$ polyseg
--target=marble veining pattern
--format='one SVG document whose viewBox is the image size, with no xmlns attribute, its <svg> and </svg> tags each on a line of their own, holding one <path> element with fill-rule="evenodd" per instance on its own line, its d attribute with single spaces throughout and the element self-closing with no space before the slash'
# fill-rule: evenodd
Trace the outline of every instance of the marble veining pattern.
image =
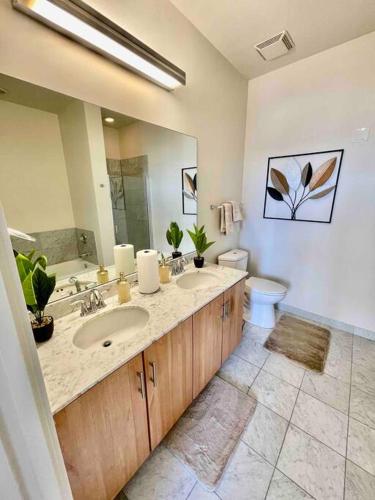
<svg viewBox="0 0 375 500">
<path fill-rule="evenodd" d="M 260 369 L 256 366 L 244 360 L 233 354 L 232 354 L 223 365 L 219 371 L 218 376 L 229 383 L 235 386 L 243 392 L 247 393 L 254 380 Z"/>
<path fill-rule="evenodd" d="M 348 448 L 347 457 L 352 461 L 371 474 L 375 475 L 375 430 L 358 421 L 350 418 L 349 423 Z"/>
<path fill-rule="evenodd" d="M 296 404 L 291 421 L 295 425 L 339 453 L 344 456 L 346 449 L 346 442 L 348 421 L 348 417 L 344 414 L 322 402 L 300 391 Z"/>
<path fill-rule="evenodd" d="M 313 498 L 296 484 L 278 470 L 275 470 L 266 499 L 269 500 L 305 500 Z"/>
<path fill-rule="evenodd" d="M 327 374 L 321 374 L 313 372 L 306 372 L 301 388 L 304 392 L 314 397 L 340 411 L 346 414 L 348 413 L 350 389 L 350 385 L 339 380 Z"/>
<path fill-rule="evenodd" d="M 117 307 L 125 308 L 131 306 L 139 306 L 147 310 L 150 315 L 149 322 L 139 335 L 122 342 L 114 342 L 111 348 L 88 349 L 84 350 L 75 346 L 72 340 L 75 333 L 80 326 L 90 320 L 94 316 L 81 317 L 78 311 L 59 318 L 55 322 L 55 330 L 52 339 L 38 347 L 38 353 L 43 373 L 51 409 L 54 414 L 65 406 L 154 342 L 243 278 L 247 273 L 230 268 L 213 265 L 209 265 L 209 271 L 217 276 L 220 280 L 220 286 L 214 286 L 189 290 L 182 289 L 176 285 L 175 280 L 166 285 L 161 285 L 161 289 L 158 293 L 151 295 L 143 295 L 139 293 L 137 287 L 132 288 L 132 301 L 119 307 L 116 296 L 106 299 L 107 307 L 95 315 L 105 314 Z"/>
<path fill-rule="evenodd" d="M 276 377 L 262 370 L 256 379 L 249 392 L 249 395 L 255 398 L 267 407 L 286 419 L 289 420 L 291 416 L 295 401 L 298 393 L 298 389 Z"/>
<path fill-rule="evenodd" d="M 259 403 L 256 406 L 255 412 L 248 425 L 242 437 L 242 440 L 270 463 L 275 466 L 281 448 L 288 425 L 288 421 Z"/>
<path fill-rule="evenodd" d="M 294 481 L 315 498 L 321 500 L 338 500 L 343 498 L 344 477 L 345 469 L 345 459 L 326 446 L 294 426 L 290 426 L 287 433 L 277 466 L 278 469 Z"/>
</svg>

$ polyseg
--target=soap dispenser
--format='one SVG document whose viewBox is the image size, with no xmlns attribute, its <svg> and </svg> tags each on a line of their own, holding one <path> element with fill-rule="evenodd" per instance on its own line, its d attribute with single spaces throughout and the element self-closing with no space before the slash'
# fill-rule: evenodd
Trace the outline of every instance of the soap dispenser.
<svg viewBox="0 0 375 500">
<path fill-rule="evenodd" d="M 107 283 L 109 279 L 108 272 L 102 264 L 101 266 L 100 264 L 99 269 L 97 272 L 97 282 L 98 284 L 102 284 Z"/>
<path fill-rule="evenodd" d="M 120 278 L 118 281 L 118 296 L 119 304 L 122 304 L 130 301 L 131 299 L 130 289 L 130 285 L 128 281 L 126 280 L 124 272 L 120 272 Z"/>
</svg>

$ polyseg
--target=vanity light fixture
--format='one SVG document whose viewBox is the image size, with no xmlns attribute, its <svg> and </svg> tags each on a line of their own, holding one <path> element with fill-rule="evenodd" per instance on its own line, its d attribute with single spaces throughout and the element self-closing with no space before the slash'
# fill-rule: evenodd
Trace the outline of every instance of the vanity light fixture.
<svg viewBox="0 0 375 500">
<path fill-rule="evenodd" d="M 34 18 L 53 29 L 82 44 L 98 53 L 131 70 L 167 89 L 172 90 L 186 83 L 186 76 L 184 72 L 110 20 L 80 0 L 11 0 L 14 8 Z"/>
<path fill-rule="evenodd" d="M 115 121 L 113 117 L 105 117 L 104 120 L 106 123 L 114 123 Z"/>
</svg>

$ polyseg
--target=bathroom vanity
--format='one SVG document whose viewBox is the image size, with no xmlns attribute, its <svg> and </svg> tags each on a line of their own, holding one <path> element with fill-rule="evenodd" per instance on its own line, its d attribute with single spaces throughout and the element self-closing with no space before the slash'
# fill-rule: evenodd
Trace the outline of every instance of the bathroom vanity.
<svg viewBox="0 0 375 500">
<path fill-rule="evenodd" d="M 57 319 L 56 332 L 51 341 L 39 347 L 38 351 L 59 439 L 73 493 L 75 499 L 111 499 L 119 492 L 172 427 L 185 410 L 204 388 L 238 344 L 242 334 L 242 312 L 246 272 L 211 265 L 201 271 L 189 270 L 169 284 L 162 286 L 161 291 L 151 296 L 140 295 L 136 289 L 131 290 L 133 298 L 129 305 L 118 306 L 115 297 L 109 300 L 104 311 L 88 318 L 80 318 L 77 312 Z M 89 327 L 94 318 L 135 307 L 142 308 L 149 313 L 148 322 L 134 338 L 114 340 L 111 346 L 104 348 L 101 343 L 79 348 L 73 343 L 83 323 Z"/>
</svg>

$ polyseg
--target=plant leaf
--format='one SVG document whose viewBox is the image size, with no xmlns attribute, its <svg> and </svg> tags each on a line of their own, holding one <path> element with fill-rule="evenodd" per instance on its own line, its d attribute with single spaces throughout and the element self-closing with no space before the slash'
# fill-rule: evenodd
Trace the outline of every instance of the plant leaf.
<svg viewBox="0 0 375 500">
<path fill-rule="evenodd" d="M 32 278 L 32 283 L 35 295 L 36 302 L 38 310 L 43 312 L 53 291 L 55 287 L 56 281 L 55 275 L 48 275 L 40 265 L 37 265 L 33 273 Z"/>
<path fill-rule="evenodd" d="M 267 191 L 268 193 L 271 197 L 272 198 L 277 201 L 283 201 L 283 197 L 281 193 L 276 189 L 272 187 L 267 187 Z"/>
<path fill-rule="evenodd" d="M 308 198 L 309 200 L 313 199 L 317 199 L 321 198 L 325 196 L 335 189 L 336 185 L 334 185 L 319 192 L 313 195 Z"/>
<path fill-rule="evenodd" d="M 271 175 L 270 173 L 271 180 L 275 188 L 280 192 L 284 194 L 288 194 L 289 192 L 289 184 L 286 178 L 283 173 L 276 169 L 272 168 L 271 169 Z"/>
<path fill-rule="evenodd" d="M 321 165 L 313 175 L 309 184 L 310 190 L 312 191 L 323 185 L 331 176 L 334 170 L 336 164 L 337 158 L 335 157 L 328 160 Z"/>
<path fill-rule="evenodd" d="M 195 174 L 193 180 L 195 191 L 197 191 L 197 174 Z"/>
<path fill-rule="evenodd" d="M 31 271 L 32 271 L 34 266 L 27 256 L 23 255 L 22 253 L 18 253 L 16 257 L 16 263 L 21 282 L 23 282 Z"/>
<path fill-rule="evenodd" d="M 185 197 L 191 200 L 195 200 L 195 197 L 190 193 L 184 190 L 183 189 L 183 193 Z"/>
<path fill-rule="evenodd" d="M 22 282 L 22 287 L 25 300 L 26 304 L 28 307 L 32 307 L 36 305 L 36 298 L 33 285 L 33 272 L 29 272 L 29 273 L 26 277 Z"/>
<path fill-rule="evenodd" d="M 191 178 L 189 174 L 185 172 L 185 179 L 188 186 L 187 186 L 193 194 L 195 192 L 195 188 L 193 179 Z"/>
<path fill-rule="evenodd" d="M 305 166 L 302 171 L 301 178 L 301 180 L 303 187 L 306 187 L 309 183 L 313 174 L 313 172 L 312 167 L 310 162 L 308 162 Z"/>
</svg>

